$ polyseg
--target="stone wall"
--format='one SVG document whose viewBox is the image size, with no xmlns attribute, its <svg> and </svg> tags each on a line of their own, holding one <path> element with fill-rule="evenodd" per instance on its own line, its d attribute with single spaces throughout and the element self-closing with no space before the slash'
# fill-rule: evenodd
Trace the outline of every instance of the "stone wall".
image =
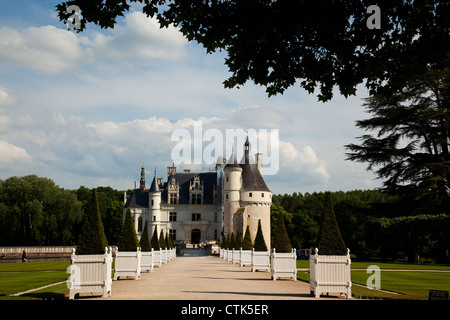
<svg viewBox="0 0 450 320">
<path fill-rule="evenodd" d="M 25 246 L 21 247 L 17 246 L 18 247 L 0 247 L 0 263 L 7 263 L 22 262 L 22 254 L 25 249 L 27 257 L 27 262 L 50 261 L 54 261 L 69 260 L 72 253 L 73 246 L 35 246 L 33 247 L 29 246 Z"/>
</svg>

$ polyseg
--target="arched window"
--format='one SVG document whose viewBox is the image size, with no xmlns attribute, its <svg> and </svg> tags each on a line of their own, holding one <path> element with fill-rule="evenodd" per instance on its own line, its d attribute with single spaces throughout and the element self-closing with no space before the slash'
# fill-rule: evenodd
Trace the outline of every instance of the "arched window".
<svg viewBox="0 0 450 320">
<path fill-rule="evenodd" d="M 143 228 L 143 218 L 140 216 L 139 215 L 138 222 L 138 232 L 142 232 Z"/>
</svg>

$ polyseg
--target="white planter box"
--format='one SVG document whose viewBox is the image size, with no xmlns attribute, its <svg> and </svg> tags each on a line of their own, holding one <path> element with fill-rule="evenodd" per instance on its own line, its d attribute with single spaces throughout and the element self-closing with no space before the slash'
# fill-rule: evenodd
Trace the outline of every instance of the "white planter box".
<svg viewBox="0 0 450 320">
<path fill-rule="evenodd" d="M 114 280 L 116 280 L 120 277 L 134 277 L 136 280 L 140 278 L 141 264 L 141 253 L 140 248 L 137 248 L 137 251 L 127 252 L 121 252 L 116 249 L 115 265 L 114 270 Z"/>
<path fill-rule="evenodd" d="M 165 264 L 166 262 L 167 264 L 167 249 L 161 249 L 161 262 Z"/>
<path fill-rule="evenodd" d="M 145 271 L 152 272 L 153 270 L 154 265 L 153 264 L 153 249 L 150 251 L 142 251 L 141 254 L 141 272 Z"/>
<path fill-rule="evenodd" d="M 228 249 L 227 260 L 228 262 L 232 262 L 233 258 L 233 249 Z"/>
<path fill-rule="evenodd" d="M 161 267 L 162 265 L 162 250 L 160 249 L 153 251 L 153 263 L 154 267 Z"/>
<path fill-rule="evenodd" d="M 241 254 L 241 250 L 239 250 L 233 249 L 232 252 L 232 263 L 235 264 L 235 263 L 240 264 Z"/>
<path fill-rule="evenodd" d="M 240 253 L 240 266 L 242 267 L 248 265 L 246 266 L 251 266 L 252 262 L 252 250 L 242 250 L 241 248 Z"/>
<path fill-rule="evenodd" d="M 311 295 L 313 295 L 317 298 L 319 298 L 321 293 L 336 293 L 345 294 L 350 300 L 351 296 L 351 278 L 350 269 L 351 261 L 349 251 L 347 248 L 347 255 L 318 255 L 318 248 L 315 249 L 315 254 L 310 256 L 310 289 Z"/>
<path fill-rule="evenodd" d="M 73 248 L 71 258 L 71 265 L 68 269 L 70 276 L 67 283 L 70 290 L 69 299 L 74 299 L 76 294 L 83 293 L 101 293 L 103 297 L 111 296 L 111 288 L 112 280 L 111 276 L 112 266 L 112 250 L 110 246 L 109 249 L 105 247 L 105 254 L 93 255 L 75 255 L 75 248 Z"/>
<path fill-rule="evenodd" d="M 277 253 L 274 247 L 271 257 L 271 275 L 273 280 L 276 280 L 278 278 L 292 278 L 295 282 L 297 279 L 296 255 L 296 250 L 292 248 L 292 252 L 288 253 Z"/>
<path fill-rule="evenodd" d="M 222 258 L 223 258 L 224 253 L 224 249 L 222 248 L 220 248 L 219 253 L 219 257 Z"/>
<path fill-rule="evenodd" d="M 223 254 L 223 259 L 226 260 L 227 260 L 228 256 L 229 249 L 228 251 L 228 249 L 224 249 Z"/>
<path fill-rule="evenodd" d="M 268 250 L 266 251 L 255 251 L 253 248 L 252 253 L 252 263 L 251 268 L 252 266 L 252 272 L 254 272 L 258 270 L 263 270 L 269 272 L 270 272 L 270 254 Z"/>
</svg>

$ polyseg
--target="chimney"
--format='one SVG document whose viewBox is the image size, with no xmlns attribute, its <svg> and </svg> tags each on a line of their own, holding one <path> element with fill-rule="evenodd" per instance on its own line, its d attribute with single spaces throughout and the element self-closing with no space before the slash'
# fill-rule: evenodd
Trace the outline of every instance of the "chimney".
<svg viewBox="0 0 450 320">
<path fill-rule="evenodd" d="M 178 168 L 174 166 L 174 162 L 172 166 L 173 167 L 166 167 L 168 168 L 168 172 L 167 174 L 169 178 L 170 176 L 171 175 L 176 173 L 176 168 Z"/>
<path fill-rule="evenodd" d="M 257 160 L 257 164 L 258 170 L 262 176 L 262 153 L 258 153 L 256 154 Z"/>
</svg>

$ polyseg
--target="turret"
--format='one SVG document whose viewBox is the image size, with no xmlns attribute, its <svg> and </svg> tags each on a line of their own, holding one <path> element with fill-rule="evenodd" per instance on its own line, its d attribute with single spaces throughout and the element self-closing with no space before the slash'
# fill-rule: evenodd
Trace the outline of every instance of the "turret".
<svg viewBox="0 0 450 320">
<path fill-rule="evenodd" d="M 234 154 L 234 149 L 232 154 L 227 164 L 224 168 L 223 185 L 223 193 L 224 215 L 224 231 L 226 235 L 233 233 L 233 216 L 235 212 L 239 209 L 240 205 L 240 191 L 242 183 L 242 167 L 238 164 Z"/>
<path fill-rule="evenodd" d="M 149 224 L 153 226 L 153 227 L 156 226 L 155 222 L 161 221 L 161 212 L 160 208 L 161 202 L 161 192 L 158 185 L 156 175 L 156 169 L 155 167 L 155 172 L 153 180 L 151 186 L 149 190 Z"/>
</svg>

